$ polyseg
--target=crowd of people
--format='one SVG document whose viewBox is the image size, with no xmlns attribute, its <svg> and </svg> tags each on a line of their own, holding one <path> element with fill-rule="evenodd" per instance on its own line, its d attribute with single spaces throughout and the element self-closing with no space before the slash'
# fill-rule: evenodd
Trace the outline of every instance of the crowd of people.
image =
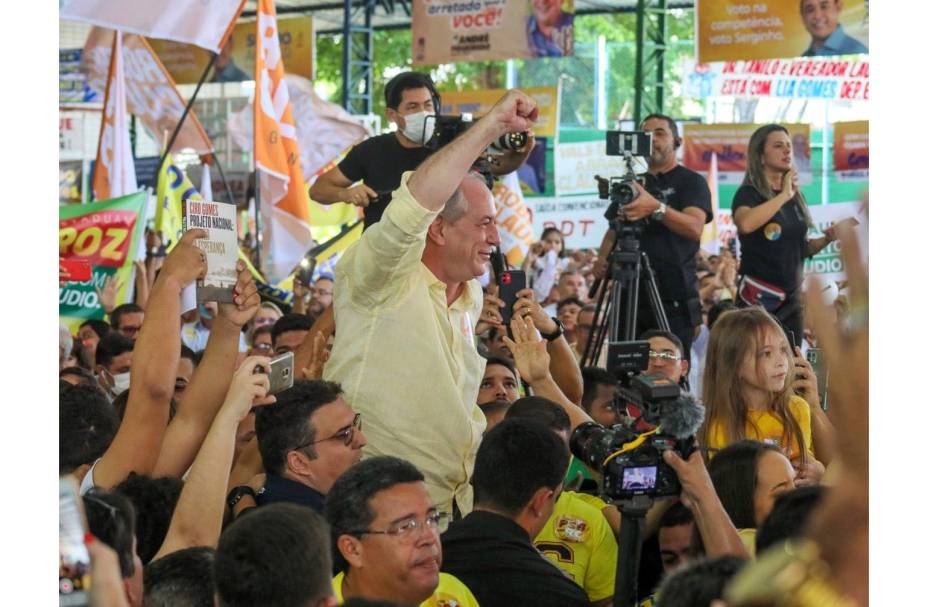
<svg viewBox="0 0 928 607">
<path fill-rule="evenodd" d="M 59 473 L 75 478 L 88 522 L 95 605 L 238 606 L 425 605 L 429 606 L 612 605 L 621 584 L 635 584 L 640 605 L 670 606 L 867 604 L 867 521 L 867 424 L 867 278 L 853 234 L 838 229 L 808 241 L 808 211 L 791 169 L 788 132 L 775 125 L 752 137 L 750 168 L 732 206 L 741 249 L 708 256 L 698 248 L 703 225 L 713 216 L 704 179 L 675 161 L 681 138 L 671 117 L 653 114 L 641 124 L 655 139 L 648 172 L 632 204 L 611 206 L 604 221 L 613 220 L 600 249 L 569 251 L 559 230 L 546 228 L 523 262 L 529 284 L 508 304 L 501 297 L 489 262 L 500 242 L 487 176 L 471 172 L 474 161 L 502 134 L 531 130 L 538 113 L 532 98 L 510 90 L 483 119 L 438 151 L 426 149 L 421 117 L 433 114 L 437 93 L 427 76 L 408 72 L 392 80 L 385 91 L 389 117 L 400 129 L 360 145 L 314 185 L 313 197 L 325 203 L 347 201 L 369 210 L 361 239 L 342 254 L 333 274 L 296 286 L 291 309 L 260 299 L 251 271 L 240 261 L 233 302 L 181 310 L 180 291 L 205 273 L 205 259 L 195 242 L 204 232 L 192 229 L 142 278 L 144 298 L 117 306 L 102 296 L 107 318 L 83 322 L 76 336 L 63 329 L 60 336 Z M 626 424 L 640 432 L 657 431 L 618 395 L 625 378 L 611 370 L 607 346 L 597 355 L 588 346 L 606 320 L 591 287 L 609 275 L 608 259 L 623 223 L 647 219 L 640 241 L 651 262 L 669 327 L 642 294 L 635 335 L 648 344 L 647 369 L 701 398 L 706 411 L 692 455 L 666 449 L 660 457 L 681 483 L 680 495 L 655 501 L 644 516 L 641 550 L 622 544 L 622 504 L 605 496 L 603 474 L 570 454 L 571 435 L 580 426 Z M 802 293 L 801 261 L 840 236 L 848 272 L 846 307 L 836 323 L 835 308 L 813 287 Z M 810 343 L 825 349 L 831 378 L 827 411 L 804 350 Z M 272 394 L 267 370 L 273 357 L 293 353 L 293 387 Z M 636 581 L 617 575 L 620 554 L 639 554 Z M 492 172 L 503 175 L 525 160 L 525 150 L 496 161 Z"/>
</svg>

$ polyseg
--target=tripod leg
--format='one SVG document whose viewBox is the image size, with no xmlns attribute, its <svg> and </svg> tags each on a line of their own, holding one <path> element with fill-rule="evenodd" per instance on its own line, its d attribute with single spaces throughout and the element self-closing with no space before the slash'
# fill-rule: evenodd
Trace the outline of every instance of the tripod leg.
<svg viewBox="0 0 928 607">
<path fill-rule="evenodd" d="M 652 312 L 660 330 L 670 332 L 669 322 L 661 300 L 652 269 L 646 253 L 642 253 L 642 258 L 641 262 L 646 284 L 647 293 Z"/>
<path fill-rule="evenodd" d="M 608 293 L 610 278 L 608 274 L 605 278 L 600 281 L 596 307 L 593 321 L 584 351 L 581 357 L 581 368 L 588 366 L 595 366 L 595 361 L 599 360 L 599 357 L 606 329 L 605 324 L 599 322 L 601 312 L 605 309 L 605 314 L 604 318 L 608 318 L 608 313 L 610 303 L 606 298 Z"/>
</svg>

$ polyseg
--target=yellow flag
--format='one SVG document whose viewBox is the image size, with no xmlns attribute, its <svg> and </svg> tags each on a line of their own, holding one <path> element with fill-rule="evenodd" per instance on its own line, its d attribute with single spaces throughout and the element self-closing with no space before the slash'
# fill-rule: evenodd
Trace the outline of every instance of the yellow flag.
<svg viewBox="0 0 928 607">
<path fill-rule="evenodd" d="M 168 155 L 160 171 L 157 186 L 157 204 L 155 216 L 155 230 L 161 232 L 170 251 L 179 240 L 182 234 L 182 203 L 184 199 L 199 200 L 203 198 L 181 168 L 174 164 L 172 156 Z"/>
</svg>

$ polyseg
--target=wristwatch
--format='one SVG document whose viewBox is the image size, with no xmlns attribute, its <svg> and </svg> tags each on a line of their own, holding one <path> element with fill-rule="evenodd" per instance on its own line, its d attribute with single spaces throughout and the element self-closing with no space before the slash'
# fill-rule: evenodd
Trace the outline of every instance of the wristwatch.
<svg viewBox="0 0 928 607">
<path fill-rule="evenodd" d="M 226 501 L 231 511 L 234 510 L 235 505 L 241 500 L 244 495 L 249 495 L 256 500 L 257 498 L 256 492 L 250 486 L 242 485 L 243 486 L 238 486 L 232 489 L 227 496 Z"/>
<path fill-rule="evenodd" d="M 549 341 L 553 341 L 560 337 L 564 332 L 564 325 L 559 319 L 555 317 L 550 318 L 556 323 L 556 328 L 554 332 L 549 334 L 541 333 L 542 337 Z"/>
<path fill-rule="evenodd" d="M 652 216 L 654 220 L 661 222 L 663 221 L 666 213 L 667 207 L 666 203 L 661 202 L 659 208 L 652 213 Z"/>
</svg>

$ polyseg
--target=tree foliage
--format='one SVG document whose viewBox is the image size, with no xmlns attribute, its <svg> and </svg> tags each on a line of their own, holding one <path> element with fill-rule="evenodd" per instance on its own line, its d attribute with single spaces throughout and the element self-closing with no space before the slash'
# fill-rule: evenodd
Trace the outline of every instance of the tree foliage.
<svg viewBox="0 0 928 607">
<path fill-rule="evenodd" d="M 633 114 L 636 19 L 635 13 L 615 13 L 578 16 L 575 21 L 575 56 L 570 58 L 514 60 L 517 85 L 521 87 L 554 86 L 561 82 L 561 126 L 595 127 L 595 83 L 597 46 L 600 35 L 605 38 L 608 67 L 606 74 L 606 113 L 610 128 L 617 120 L 631 118 Z M 680 90 L 684 60 L 693 58 L 694 13 L 690 10 L 669 10 L 666 23 L 668 46 L 665 59 L 665 112 L 680 117 L 683 107 L 682 96 L 673 92 Z M 411 29 L 379 31 L 374 34 L 373 113 L 384 115 L 383 87 L 390 78 L 401 71 L 413 69 L 411 58 Z M 506 82 L 506 61 L 487 61 L 420 66 L 415 69 L 430 72 L 440 90 L 473 90 L 504 87 Z M 320 92 L 331 91 L 330 100 L 340 103 L 342 92 L 342 35 L 317 35 L 317 83 L 322 85 Z"/>
</svg>

